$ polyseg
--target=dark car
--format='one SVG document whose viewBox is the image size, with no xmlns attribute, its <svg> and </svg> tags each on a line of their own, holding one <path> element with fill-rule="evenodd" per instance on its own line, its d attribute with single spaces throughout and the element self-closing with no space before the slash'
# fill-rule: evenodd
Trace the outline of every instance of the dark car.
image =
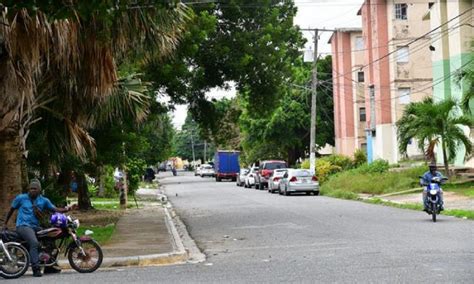
<svg viewBox="0 0 474 284">
<path fill-rule="evenodd" d="M 259 170 L 257 174 L 256 181 L 256 189 L 257 187 L 262 190 L 266 187 L 268 187 L 268 181 L 270 177 L 275 169 L 282 169 L 287 168 L 287 164 L 285 161 L 281 160 L 264 160 L 266 161 L 261 161 L 260 164 Z"/>
</svg>

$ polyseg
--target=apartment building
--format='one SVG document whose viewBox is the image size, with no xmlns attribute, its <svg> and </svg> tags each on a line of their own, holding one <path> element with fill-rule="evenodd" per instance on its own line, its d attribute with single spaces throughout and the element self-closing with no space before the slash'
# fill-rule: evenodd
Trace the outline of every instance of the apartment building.
<svg viewBox="0 0 474 284">
<path fill-rule="evenodd" d="M 442 100 L 451 97 L 456 100 L 461 101 L 463 94 L 467 92 L 466 85 L 458 82 L 456 74 L 466 68 L 473 68 L 474 64 L 474 30 L 473 26 L 474 20 L 474 1 L 470 0 L 439 0 L 432 3 L 423 18 L 424 21 L 430 23 L 431 29 L 436 31 L 431 38 L 431 56 L 433 64 L 432 68 L 433 72 L 433 95 L 435 100 Z M 465 165 L 465 151 L 464 147 L 460 147 L 454 160 L 454 164 L 458 166 L 466 165 L 474 168 L 474 159 L 470 158 Z M 443 161 L 442 153 L 440 149 L 436 149 L 438 161 Z M 472 129 L 464 128 L 465 133 L 470 136 L 472 141 Z M 471 102 L 471 112 L 474 112 L 473 104 Z"/>
<path fill-rule="evenodd" d="M 363 70 L 352 72 L 352 70 L 357 70 L 363 67 L 364 63 L 364 44 L 361 28 L 339 28 L 334 32 L 329 41 L 332 47 L 333 61 L 333 86 L 335 122 L 335 149 L 337 153 L 351 156 L 358 149 L 367 150 L 367 143 L 365 131 L 367 127 L 366 122 L 366 112 L 364 88 L 364 82 L 365 78 Z"/>
<path fill-rule="evenodd" d="M 362 51 L 362 66 L 337 63 L 346 60 L 344 54 L 336 51 L 341 48 L 335 40 L 338 30 L 334 34 L 331 42 L 333 50 L 333 67 L 337 69 L 333 80 L 336 130 L 342 128 L 345 121 L 342 117 L 347 117 L 360 112 L 360 106 L 354 103 L 352 111 L 342 104 L 347 101 L 338 98 L 350 96 L 347 89 L 362 88 L 364 93 L 366 127 L 365 131 L 368 160 L 384 159 L 393 164 L 403 158 L 398 151 L 398 147 L 396 121 L 402 116 L 405 106 L 411 102 L 418 101 L 427 96 L 432 96 L 431 86 L 432 82 L 432 71 L 430 47 L 431 42 L 430 37 L 424 35 L 430 31 L 430 23 L 421 20 L 430 5 L 430 1 L 414 0 L 365 0 L 358 12 L 362 20 L 362 39 L 358 40 L 364 44 L 362 50 L 351 50 L 346 47 L 341 47 L 345 51 L 349 50 L 355 54 Z M 344 141 L 351 140 L 350 132 L 336 131 L 336 141 L 340 141 L 341 148 L 336 146 L 336 152 L 350 155 L 350 149 L 342 147 Z M 422 155 L 414 141 L 408 148 L 408 156 Z M 346 81 L 342 84 L 345 88 L 350 78 L 353 88 L 336 89 L 336 85 L 341 85 L 340 80 Z M 363 80 L 359 80 L 358 75 L 364 76 Z"/>
</svg>

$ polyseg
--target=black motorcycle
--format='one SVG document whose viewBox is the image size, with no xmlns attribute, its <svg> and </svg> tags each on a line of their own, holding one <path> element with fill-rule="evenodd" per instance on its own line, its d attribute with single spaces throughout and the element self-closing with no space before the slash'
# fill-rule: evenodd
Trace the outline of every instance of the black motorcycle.
<svg viewBox="0 0 474 284">
<path fill-rule="evenodd" d="M 103 253 L 99 244 L 88 235 L 78 237 L 76 231 L 79 226 L 79 220 L 74 220 L 69 216 L 67 216 L 67 223 L 63 228 L 53 227 L 36 232 L 39 243 L 39 253 L 40 267 L 45 268 L 57 265 L 58 257 L 61 252 L 64 252 L 64 256 L 67 256 L 70 266 L 75 270 L 81 273 L 91 273 L 98 269 L 102 263 L 103 259 Z M 6 230 L 1 233 L 2 243 L 7 244 L 7 243 L 16 245 L 10 249 L 7 245 L 6 253 L 0 254 L 0 276 L 4 278 L 18 278 L 24 274 L 28 268 L 30 258 L 28 253 L 24 256 L 24 252 L 21 247 L 28 248 L 27 243 L 14 231 Z M 8 253 L 12 250 L 12 254 Z"/>
<path fill-rule="evenodd" d="M 429 184 L 422 184 L 427 187 L 426 189 L 426 194 L 427 194 L 425 203 L 426 212 L 432 216 L 432 221 L 436 223 L 436 217 L 441 211 L 442 206 L 441 199 L 441 192 L 442 190 L 440 185 L 444 183 L 448 179 L 444 177 L 443 178 L 439 177 L 433 177 Z"/>
</svg>

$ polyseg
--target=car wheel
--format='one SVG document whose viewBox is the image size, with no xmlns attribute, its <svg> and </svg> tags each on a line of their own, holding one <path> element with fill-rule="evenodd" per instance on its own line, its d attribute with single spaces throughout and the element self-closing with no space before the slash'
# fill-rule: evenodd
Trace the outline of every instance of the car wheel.
<svg viewBox="0 0 474 284">
<path fill-rule="evenodd" d="M 317 191 L 315 191 L 314 194 L 315 196 L 319 196 L 320 194 L 319 190 Z"/>
<path fill-rule="evenodd" d="M 259 189 L 259 186 L 256 182 L 255 184 L 255 188 L 256 190 Z"/>
</svg>

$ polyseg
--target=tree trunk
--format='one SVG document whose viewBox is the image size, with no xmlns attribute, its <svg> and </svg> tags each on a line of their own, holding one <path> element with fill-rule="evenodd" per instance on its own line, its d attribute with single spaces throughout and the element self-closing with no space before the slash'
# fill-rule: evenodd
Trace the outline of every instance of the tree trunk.
<svg viewBox="0 0 474 284">
<path fill-rule="evenodd" d="M 127 207 L 128 199 L 127 194 L 128 196 L 128 180 L 127 173 L 124 169 L 123 174 L 123 186 L 120 193 L 120 205 L 121 209 L 126 209 Z"/>
<path fill-rule="evenodd" d="M 87 182 L 84 173 L 76 173 L 76 181 L 78 185 L 78 205 L 80 210 L 88 210 L 92 208 L 92 206 L 88 191 Z"/>
<path fill-rule="evenodd" d="M 21 173 L 22 171 L 21 167 L 22 159 L 20 149 L 20 138 L 15 129 L 7 128 L 7 130 L 0 132 L 0 218 L 3 218 L 10 207 L 12 201 L 17 194 L 21 193 L 22 187 Z"/>
<path fill-rule="evenodd" d="M 105 193 L 104 176 L 104 168 L 103 166 L 99 166 L 98 169 L 99 189 L 97 195 L 99 197 L 104 197 Z"/>
<path fill-rule="evenodd" d="M 21 185 L 23 194 L 28 192 L 29 183 L 28 170 L 26 158 L 22 157 L 21 162 L 21 178 L 22 183 Z"/>
<path fill-rule="evenodd" d="M 445 139 L 443 139 L 442 142 L 443 159 L 443 160 L 446 173 L 447 176 L 450 177 L 449 167 L 449 163 L 446 151 L 446 148 Z"/>
</svg>

